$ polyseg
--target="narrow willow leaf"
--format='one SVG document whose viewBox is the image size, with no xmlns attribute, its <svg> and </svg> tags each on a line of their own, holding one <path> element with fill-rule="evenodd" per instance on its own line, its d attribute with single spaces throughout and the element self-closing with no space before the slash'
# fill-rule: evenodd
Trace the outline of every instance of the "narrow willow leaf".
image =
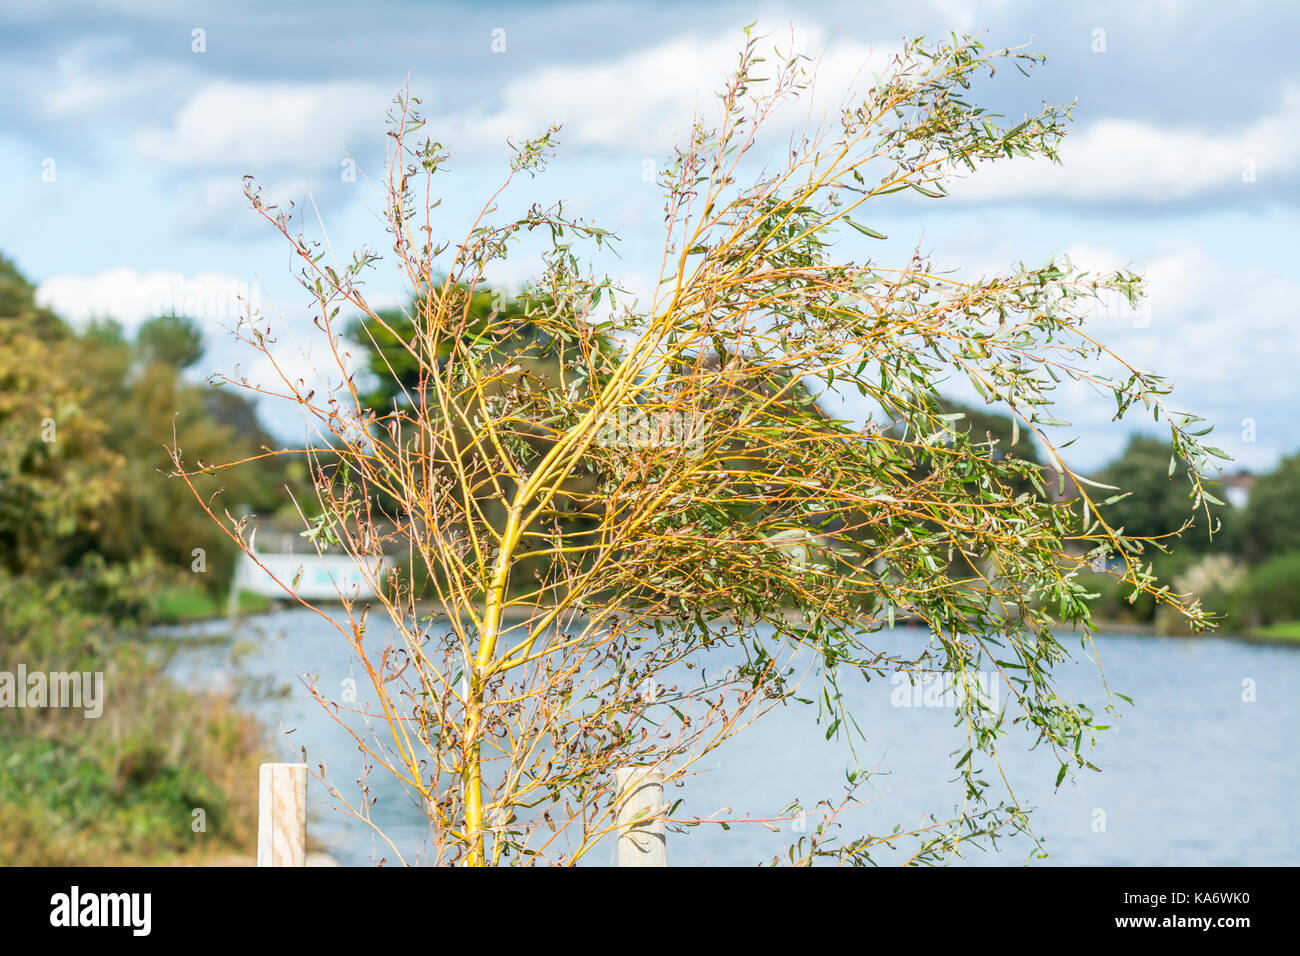
<svg viewBox="0 0 1300 956">
<path fill-rule="evenodd" d="M 858 231 L 870 237 L 883 240 L 888 238 L 886 235 L 868 227 L 858 223 L 846 216 L 842 219 Z"/>
</svg>

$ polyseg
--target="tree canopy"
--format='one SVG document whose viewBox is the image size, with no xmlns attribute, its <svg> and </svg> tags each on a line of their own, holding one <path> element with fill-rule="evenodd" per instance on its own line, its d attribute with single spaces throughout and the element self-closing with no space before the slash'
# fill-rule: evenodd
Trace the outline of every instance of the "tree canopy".
<svg viewBox="0 0 1300 956">
<path fill-rule="evenodd" d="M 1176 544 L 1183 553 L 1201 554 L 1232 549 L 1235 542 L 1234 518 L 1227 510 L 1215 510 L 1211 523 L 1206 514 L 1197 514 L 1188 509 L 1193 493 L 1187 480 L 1187 466 L 1171 443 L 1149 435 L 1133 435 L 1120 456 L 1096 474 L 1096 480 L 1122 490 L 1125 495 L 1102 509 L 1110 524 L 1136 537 L 1158 539 L 1167 547 Z"/>
<path fill-rule="evenodd" d="M 1283 458 L 1275 470 L 1258 478 L 1251 492 L 1241 523 L 1242 546 L 1248 559 L 1257 562 L 1270 556 L 1300 551 L 1300 452 Z"/>
<path fill-rule="evenodd" d="M 251 204 L 289 242 L 318 327 L 333 341 L 352 314 L 377 344 L 369 369 L 392 382 L 363 393 L 337 349 L 328 392 L 281 371 L 280 396 L 334 436 L 329 459 L 313 458 L 322 536 L 354 556 L 378 594 L 392 641 L 379 649 L 367 633 L 368 609 L 341 593 L 341 611 L 312 606 L 365 664 L 378 714 L 366 759 L 405 782 L 429 816 L 431 860 L 456 863 L 573 862 L 590 853 L 614 823 L 619 769 L 652 767 L 677 782 L 750 721 L 779 706 L 814 706 L 830 739 L 862 737 L 840 689 L 846 679 L 935 673 L 965 689 L 996 673 L 1010 694 L 1004 706 L 975 691 L 957 695 L 966 746 L 953 756 L 960 792 L 953 815 L 915 831 L 915 860 L 938 861 L 963 841 L 1023 828 L 1026 817 L 1008 784 L 1005 802 L 990 800 L 987 768 L 1011 727 L 1058 757 L 1057 785 L 1087 762 L 1097 711 L 1061 697 L 1051 677 L 1072 627 L 1086 644 L 1094 627 L 1080 570 L 1100 555 L 1114 557 L 1117 577 L 1204 627 L 1204 613 L 1157 584 L 1141 537 L 1115 524 L 1096 482 L 1071 471 L 1054 443 L 1056 389 L 1067 378 L 1115 395 L 1117 416 L 1145 407 L 1166 424 L 1189 510 L 1211 505 L 1202 476 L 1218 451 L 1201 444 L 1200 418 L 1169 407 L 1165 380 L 1127 364 L 1083 329 L 1097 298 L 1142 294 L 1135 273 L 1089 274 L 1061 256 L 965 284 L 925 256 L 884 263 L 870 253 L 876 205 L 902 190 L 941 200 L 951 177 L 1015 155 L 1056 160 L 1068 110 L 1050 105 L 1016 123 L 969 103 L 967 90 L 1001 65 L 1028 71 L 1042 58 L 960 37 L 939 45 L 913 40 L 824 127 L 771 142 L 773 163 L 757 162 L 763 126 L 811 83 L 801 55 L 763 56 L 749 31 L 737 69 L 720 93 L 717 121 L 697 120 L 663 172 L 665 246 L 653 301 L 634 304 L 586 258 L 612 241 L 609 232 L 553 204 L 506 216 L 498 197 L 545 170 L 559 130 L 517 143 L 507 179 L 459 240 L 439 239 L 430 225 L 447 153 L 427 134 L 417 99 L 400 95 L 393 111 L 386 214 L 396 264 L 414 303 L 400 318 L 369 309 L 360 288 L 378 253 L 330 258 L 293 217 L 249 186 Z M 899 837 L 834 839 L 832 823 L 872 772 L 852 763 L 845 792 L 820 803 L 824 824 L 790 850 L 790 861 L 868 862 Z M 521 311 L 487 306 L 485 277 L 528 234 L 544 240 Z M 951 412 L 938 387 L 957 376 L 1012 420 L 1004 445 L 1001 421 Z M 825 414 L 814 396 L 830 387 L 853 390 L 885 414 L 860 425 Z M 241 331 L 247 345 L 281 370 L 269 321 L 254 315 Z M 902 618 L 926 625 L 918 641 L 887 639 Z M 394 550 L 412 562 L 398 574 L 373 571 Z M 434 583 L 433 612 L 419 601 L 418 570 Z M 560 528 L 575 511 L 594 520 L 570 534 Z M 198 472 L 176 451 L 177 474 L 190 483 Z M 680 827 L 714 822 L 663 810 Z M 545 355 L 520 354 L 519 341 L 537 342 Z M 340 705 L 317 687 L 318 701 L 336 715 Z"/>
<path fill-rule="evenodd" d="M 10 573 L 48 574 L 93 563 L 144 567 L 153 559 L 163 573 L 190 575 L 199 548 L 207 571 L 196 579 L 215 592 L 225 590 L 236 553 L 233 544 L 194 504 L 189 490 L 166 478 L 169 467 L 168 442 L 174 437 L 197 458 L 214 461 L 255 455 L 270 438 L 256 423 L 256 416 L 245 396 L 228 390 L 220 400 L 210 399 L 211 386 L 186 382 L 180 372 L 197 359 L 202 336 L 189 320 L 167 317 L 146 322 L 134 342 L 127 340 L 116 323 L 98 322 L 79 333 L 53 313 L 35 305 L 34 289 L 8 261 L 0 260 L 0 553 Z M 247 469 L 225 481 L 203 476 L 197 483 L 210 494 L 223 486 L 232 497 L 258 508 L 273 506 L 279 499 L 275 489 L 282 481 L 278 466 Z"/>
</svg>

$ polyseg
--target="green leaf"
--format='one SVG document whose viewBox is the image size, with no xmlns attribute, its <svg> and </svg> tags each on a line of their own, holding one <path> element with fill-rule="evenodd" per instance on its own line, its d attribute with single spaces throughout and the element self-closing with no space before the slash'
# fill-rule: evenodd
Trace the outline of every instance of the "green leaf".
<svg viewBox="0 0 1300 956">
<path fill-rule="evenodd" d="M 888 238 L 887 236 L 877 231 L 853 221 L 848 216 L 844 216 L 844 221 L 860 232 L 870 237 L 883 240 Z"/>
<path fill-rule="evenodd" d="M 1117 486 L 1107 484 L 1088 479 L 1076 474 L 1074 477 L 1081 483 L 1089 486 L 1103 490 L 1116 491 L 1122 490 Z"/>
</svg>

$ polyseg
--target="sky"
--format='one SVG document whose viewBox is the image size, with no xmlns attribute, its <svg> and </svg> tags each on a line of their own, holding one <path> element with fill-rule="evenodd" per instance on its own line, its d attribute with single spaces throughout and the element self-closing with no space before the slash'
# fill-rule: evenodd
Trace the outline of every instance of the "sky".
<svg viewBox="0 0 1300 956">
<path fill-rule="evenodd" d="M 1065 252 L 1085 268 L 1132 268 L 1148 280 L 1149 300 L 1141 313 L 1098 318 L 1097 335 L 1123 356 L 1174 381 L 1173 406 L 1205 416 L 1237 467 L 1263 472 L 1300 447 L 1300 273 L 1295 264 L 1300 222 L 1300 5 L 1256 3 L 975 2 L 971 0 L 828 3 L 207 3 L 170 1 L 126 4 L 5 2 L 0 8 L 0 247 L 38 287 L 38 298 L 75 324 L 110 316 L 130 330 L 161 311 L 185 311 L 203 326 L 209 350 L 196 372 L 267 373 L 230 334 L 243 296 L 286 327 L 302 370 L 314 362 L 312 329 L 287 243 L 248 207 L 242 177 L 252 174 L 267 198 L 310 212 L 309 228 L 345 259 L 365 244 L 385 250 L 379 218 L 388 111 L 403 88 L 422 99 L 431 134 L 451 153 L 440 212 L 449 232 L 463 230 L 504 177 L 515 140 L 561 123 L 559 154 L 522 198 L 553 202 L 620 235 L 619 257 L 598 262 L 636 296 L 650 294 L 662 249 L 662 197 L 646 172 L 662 164 L 734 64 L 748 23 L 816 59 L 818 90 L 846 87 L 909 36 L 978 33 L 992 47 L 1024 45 L 1047 56 L 1044 68 L 979 89 L 982 104 L 1016 118 L 1046 101 L 1077 104 L 1061 167 L 1021 161 L 987 167 L 939 201 L 885 197 L 871 223 L 891 237 L 878 255 L 904 258 L 917 246 L 960 274 L 989 274 Z M 1071 464 L 1093 469 L 1118 453 L 1139 421 L 1112 423 L 1108 403 L 1075 390 L 1056 416 L 1071 420 Z M 405 293 L 392 263 L 381 260 L 367 287 L 371 305 L 402 302 Z M 513 290 L 537 271 L 537 259 L 516 254 L 488 278 Z M 263 409 L 273 427 L 290 430 L 283 410 Z"/>
</svg>

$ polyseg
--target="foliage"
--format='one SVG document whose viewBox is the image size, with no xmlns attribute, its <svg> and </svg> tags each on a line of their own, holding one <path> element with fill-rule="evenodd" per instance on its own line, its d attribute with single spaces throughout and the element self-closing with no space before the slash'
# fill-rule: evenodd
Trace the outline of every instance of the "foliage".
<svg viewBox="0 0 1300 956">
<path fill-rule="evenodd" d="M 0 322 L 16 320 L 29 328 L 33 334 L 47 341 L 67 336 L 66 326 L 51 310 L 36 305 L 35 290 L 10 260 L 0 254 Z"/>
<path fill-rule="evenodd" d="M 58 671 L 104 673 L 103 715 L 92 719 L 76 708 L 8 708 L 0 725 L 0 862 L 10 865 L 91 865 L 151 861 L 180 854 L 223 852 L 252 843 L 257 805 L 250 785 L 264 751 L 261 730 L 220 694 L 192 694 L 174 686 L 162 673 L 167 657 L 149 649 L 140 631 L 112 616 L 110 594 L 129 605 L 141 598 L 124 593 L 139 577 L 106 567 L 98 576 L 19 578 L 0 573 L 0 658 L 11 673 L 21 662 L 29 673 Z M 192 830 L 195 808 L 205 810 L 205 831 Z"/>
<path fill-rule="evenodd" d="M 1250 631 L 1251 636 L 1283 641 L 1300 641 L 1300 620 L 1294 620 L 1255 628 Z"/>
<path fill-rule="evenodd" d="M 988 406 L 977 408 L 951 400 L 943 400 L 938 404 L 942 414 L 961 416 L 953 420 L 954 427 L 970 433 L 974 444 L 985 442 L 995 443 L 993 447 L 995 456 L 1002 457 L 1009 454 L 1033 464 L 1043 464 L 1041 457 L 1031 437 L 1027 435 L 1022 436 L 1013 416 L 993 410 Z"/>
<path fill-rule="evenodd" d="M 1124 490 L 1125 495 L 1104 508 L 1103 513 L 1113 526 L 1135 536 L 1160 540 L 1164 548 L 1176 544 L 1180 550 L 1198 554 L 1230 550 L 1235 542 L 1223 533 L 1233 524 L 1230 511 L 1215 511 L 1210 522 L 1206 513 L 1189 513 L 1189 501 L 1194 494 L 1187 480 L 1186 467 L 1172 443 L 1144 435 L 1134 435 L 1121 455 L 1095 476 L 1098 481 Z"/>
<path fill-rule="evenodd" d="M 1244 565 L 1228 554 L 1211 554 L 1197 557 L 1181 572 L 1171 577 L 1174 592 L 1198 599 L 1203 609 L 1220 621 L 1228 619 L 1234 613 L 1236 596 L 1246 580 L 1247 571 Z M 1157 633 L 1177 633 L 1185 631 L 1185 621 L 1162 606 L 1154 616 Z"/>
<path fill-rule="evenodd" d="M 123 489 L 117 475 L 126 463 L 105 438 L 105 426 L 93 409 L 91 391 L 84 378 L 77 374 L 79 349 L 75 340 L 63 335 L 48 341 L 41 337 L 33 323 L 19 317 L 0 317 L 0 561 L 9 572 L 40 574 L 78 561 L 79 539 L 101 533 L 103 515 Z"/>
<path fill-rule="evenodd" d="M 1236 593 L 1235 618 L 1247 627 L 1258 627 L 1290 621 L 1300 620 L 1300 559 L 1300 550 L 1275 555 L 1252 568 L 1244 583 Z"/>
<path fill-rule="evenodd" d="M 1249 561 L 1259 562 L 1271 556 L 1300 550 L 1300 454 L 1293 454 L 1282 459 L 1274 471 L 1259 477 L 1251 491 L 1242 521 L 1242 548 Z"/>
<path fill-rule="evenodd" d="M 219 404 L 209 399 L 210 387 L 185 382 L 176 361 L 190 361 L 198 332 L 186 321 L 169 318 L 146 323 L 139 343 L 126 342 L 115 323 L 100 323 L 80 335 L 46 311 L 36 309 L 32 287 L 6 262 L 0 292 L 0 323 L 0 563 L 12 573 L 43 575 L 97 561 L 124 565 L 153 554 L 165 576 L 192 578 L 196 549 L 202 549 L 206 570 L 201 580 L 214 594 L 226 591 L 236 550 L 195 504 L 187 490 L 166 479 L 169 462 L 167 442 L 175 440 L 199 461 L 251 457 L 270 442 L 243 395 L 231 394 Z M 234 500 L 257 507 L 273 505 L 283 470 L 265 463 L 232 476 L 223 486 Z M 222 486 L 214 477 L 198 477 L 195 485 L 209 496 Z M 232 427 L 213 415 L 214 409 L 243 427 Z"/>
<path fill-rule="evenodd" d="M 202 332 L 190 319 L 174 315 L 167 315 L 154 318 L 144 323 L 137 332 L 136 340 L 138 349 L 145 362 L 158 363 L 177 369 L 190 368 L 202 357 L 204 350 Z"/>
<path fill-rule="evenodd" d="M 1246 569 L 1229 555 L 1216 554 L 1203 557 L 1182 574 L 1172 578 L 1176 590 L 1201 596 L 1204 605 L 1209 609 L 1211 602 L 1209 597 L 1214 596 L 1214 605 L 1222 610 L 1227 597 L 1243 583 L 1246 577 Z"/>
<path fill-rule="evenodd" d="M 229 605 L 228 598 L 214 595 L 203 588 L 179 586 L 165 589 L 155 595 L 152 605 L 152 618 L 163 624 L 170 624 L 221 617 L 227 613 Z M 271 600 L 258 593 L 242 590 L 237 595 L 236 612 L 241 615 L 265 613 L 271 606 Z"/>
<path fill-rule="evenodd" d="M 381 310 L 373 316 L 361 315 L 348 326 L 347 335 L 350 340 L 366 349 L 366 369 L 372 377 L 375 388 L 364 397 L 365 404 L 381 413 L 388 411 L 396 404 L 407 404 L 419 390 L 420 364 L 412 355 L 408 344 L 416 337 L 414 317 L 419 315 L 419 303 L 411 303 L 406 309 Z M 521 341 L 527 339 L 523 310 L 519 304 L 498 292 L 479 287 L 472 291 L 460 290 L 466 297 L 466 336 L 473 338 L 503 316 L 520 324 Z"/>
<path fill-rule="evenodd" d="M 157 587 L 179 577 L 224 592 L 222 557 L 228 568 L 235 551 L 184 490 L 164 478 L 164 442 L 178 438 L 190 451 L 222 458 L 254 454 L 257 431 L 238 432 L 214 420 L 207 408 L 208 387 L 183 382 L 178 363 L 192 358 L 192 349 L 171 346 L 196 341 L 183 322 L 146 323 L 142 342 L 128 342 L 117 322 L 96 322 L 80 334 L 35 302 L 34 290 L 9 262 L 0 258 L 0 659 L 6 672 L 103 672 L 106 699 L 103 715 L 92 719 L 76 708 L 5 708 L 0 725 L 0 861 L 7 864 L 76 865 L 139 862 L 210 850 L 224 852 L 251 844 L 256 810 L 250 786 L 262 753 L 261 730 L 222 694 L 189 694 L 165 678 L 166 655 L 147 642 L 143 624 L 152 617 Z M 244 501 L 265 501 L 276 469 L 251 468 L 227 486 Z M 210 572 L 204 577 L 190 571 L 195 547 L 206 548 Z M 192 830 L 195 808 L 206 812 L 206 831 Z M 197 478 L 195 486 L 215 492 L 216 478 Z"/>
<path fill-rule="evenodd" d="M 1054 390 L 1067 378 L 1114 394 L 1117 417 L 1139 405 L 1166 423 L 1187 506 L 1209 512 L 1201 476 L 1213 455 L 1191 431 L 1201 420 L 1169 410 L 1165 381 L 1116 357 L 1083 328 L 1092 299 L 1142 292 L 1135 274 L 1089 275 L 1062 259 L 965 284 L 919 254 L 896 266 L 848 258 L 846 239 L 879 236 L 865 220 L 884 196 L 906 190 L 941 199 L 950 178 L 1012 155 L 1056 157 L 1068 112 L 1054 105 L 1013 124 L 965 101 L 968 88 L 1002 64 L 1028 71 L 1041 58 L 956 37 L 951 44 L 912 43 L 827 126 L 797 133 L 760 172 L 764 126 L 810 83 L 800 55 L 766 61 L 750 36 L 712 126 L 700 118 L 662 176 L 667 240 L 656 298 L 637 308 L 579 259 L 606 246 L 610 234 L 555 205 L 500 219 L 497 191 L 461 240 L 435 240 L 433 183 L 447 154 L 421 133 L 418 100 L 400 96 L 394 113 L 386 211 L 399 266 L 413 294 L 409 325 L 397 327 L 368 307 L 358 285 L 379 256 L 365 249 L 342 264 L 250 185 L 251 203 L 290 242 L 319 327 L 334 343 L 344 310 L 383 332 L 407 401 L 385 404 L 359 392 L 342 354 L 325 391 L 281 370 L 270 324 L 252 314 L 242 336 L 280 372 L 275 395 L 303 409 L 333 440 L 331 454 L 312 457 L 322 519 L 314 534 L 352 554 L 371 579 L 396 639 L 376 647 L 358 601 L 321 613 L 364 663 L 374 703 L 363 708 L 376 735 L 357 739 L 368 761 L 403 780 L 427 812 L 434 862 L 575 862 L 613 829 L 613 772 L 628 765 L 660 768 L 671 786 L 763 712 L 801 703 L 817 707 L 828 738 L 860 735 L 838 689 L 852 675 L 941 671 L 964 687 L 980 672 L 998 673 L 1011 693 L 1002 709 L 971 693 L 956 708 L 968 745 L 952 756 L 962 787 L 953 816 L 903 835 L 836 842 L 821 825 L 789 858 L 870 864 L 881 847 L 914 837 L 914 862 L 938 862 L 963 842 L 1022 828 L 1026 818 L 1011 789 L 996 803 L 982 771 L 1012 727 L 1059 757 L 1058 783 L 1088 761 L 1095 711 L 1060 699 L 1050 673 L 1069 653 L 1055 636 L 1062 624 L 1093 628 L 1080 568 L 1108 556 L 1127 585 L 1165 605 L 1179 600 L 1155 581 L 1142 537 L 1113 523 L 1092 482 L 1070 471 L 1055 446 Z M 483 313 L 475 299 L 489 270 L 530 234 L 542 237 L 541 274 L 522 294 L 523 312 Z M 957 375 L 1011 417 L 1011 444 L 1036 448 L 1036 460 L 1001 454 L 945 407 L 936 387 Z M 823 413 L 817 395 L 849 390 L 886 413 L 859 425 Z M 935 640 L 902 652 L 883 652 L 875 639 L 904 615 L 929 625 Z M 557 130 L 518 144 L 504 188 L 543 169 Z M 823 804 L 827 821 L 856 801 L 870 771 L 851 765 L 845 792 Z M 559 367 L 542 376 L 511 351 L 523 334 Z M 434 616 L 418 606 L 412 579 L 422 572 L 438 591 Z M 372 569 L 389 552 L 403 555 L 405 572 L 382 577 Z M 675 827 L 705 824 L 674 806 L 659 812 Z M 338 717 L 351 706 L 315 689 L 320 702 Z M 1195 602 L 1183 609 L 1194 628 L 1205 622 Z M 563 524 L 581 514 L 591 525 L 565 533 Z M 1058 500 L 1067 481 L 1078 485 L 1077 500 Z M 365 803 L 351 810 L 380 832 Z M 177 474 L 194 480 L 178 451 Z"/>
</svg>

